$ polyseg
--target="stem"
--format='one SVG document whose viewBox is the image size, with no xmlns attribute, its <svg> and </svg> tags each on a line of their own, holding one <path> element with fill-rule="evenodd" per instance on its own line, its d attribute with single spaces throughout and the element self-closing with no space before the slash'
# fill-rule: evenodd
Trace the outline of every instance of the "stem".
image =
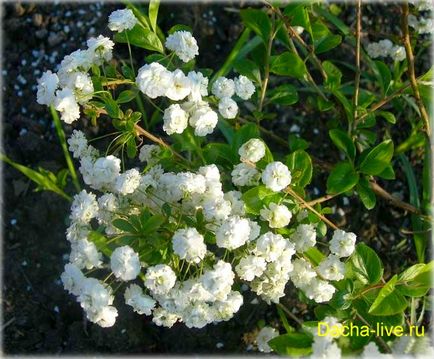
<svg viewBox="0 0 434 359">
<path fill-rule="evenodd" d="M 269 39 L 268 40 L 267 49 L 267 53 L 265 61 L 265 65 L 264 80 L 261 87 L 260 102 L 259 101 L 258 111 L 261 112 L 262 110 L 266 92 L 269 80 L 270 72 L 270 60 L 273 41 L 275 33 L 275 29 L 274 12 L 272 15 L 272 27 Z M 258 121 L 259 123 L 259 118 Z"/>
<path fill-rule="evenodd" d="M 413 52 L 412 50 L 410 37 L 408 23 L 409 7 L 407 2 L 402 3 L 402 15 L 401 28 L 403 36 L 402 40 L 405 48 L 408 66 L 407 71 L 413 92 L 421 116 L 425 126 L 425 131 L 429 137 L 430 134 L 430 128 L 429 117 L 420 95 L 415 73 L 415 68 Z"/>
<path fill-rule="evenodd" d="M 352 128 L 353 132 L 356 129 L 358 117 L 358 111 L 360 80 L 361 71 L 360 66 L 360 50 L 361 28 L 361 0 L 357 0 L 356 11 L 357 11 L 356 32 L 356 67 L 354 85 L 353 108 L 353 123 Z"/>
<path fill-rule="evenodd" d="M 127 43 L 129 54 L 130 61 L 131 67 L 135 78 L 135 71 L 133 63 L 131 48 L 128 35 L 128 32 L 127 31 L 125 32 L 126 36 Z"/>
<path fill-rule="evenodd" d="M 303 322 L 299 319 L 291 312 L 282 304 L 280 303 L 276 303 L 277 306 L 285 312 L 285 314 L 286 314 L 300 326 L 304 325 L 303 324 Z"/>
<path fill-rule="evenodd" d="M 391 353 L 392 352 L 390 347 L 388 345 L 381 337 L 376 335 L 377 336 L 375 336 L 378 342 L 384 349 L 387 353 Z M 368 322 L 356 311 L 355 310 L 356 317 L 366 325 L 371 328 L 373 328 L 372 327 L 369 322 Z"/>
<path fill-rule="evenodd" d="M 299 201 L 307 208 L 312 212 L 318 216 L 322 221 L 332 228 L 336 230 L 339 229 L 337 226 L 323 215 L 321 214 L 310 205 L 301 197 L 296 193 L 289 187 L 287 187 L 284 191 Z"/>
<path fill-rule="evenodd" d="M 319 203 L 322 203 L 327 201 L 337 196 L 335 195 L 337 194 L 331 195 L 329 194 L 324 196 L 308 202 L 306 203 L 309 204 L 311 206 L 313 206 Z"/>
<path fill-rule="evenodd" d="M 77 192 L 81 192 L 81 187 L 79 183 L 76 171 L 71 157 L 67 147 L 65 134 L 63 130 L 61 122 L 57 113 L 54 107 L 50 105 L 50 110 L 53 120 L 55 127 L 56 133 L 59 139 L 67 166 L 71 175 L 72 180 L 75 188 Z"/>
</svg>

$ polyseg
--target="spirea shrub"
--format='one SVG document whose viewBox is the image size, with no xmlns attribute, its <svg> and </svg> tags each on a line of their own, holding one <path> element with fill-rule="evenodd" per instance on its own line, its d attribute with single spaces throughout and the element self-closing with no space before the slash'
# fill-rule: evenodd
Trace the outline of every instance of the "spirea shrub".
<svg viewBox="0 0 434 359">
<path fill-rule="evenodd" d="M 38 81 L 37 102 L 56 109 L 65 125 L 75 125 L 83 115 L 93 122 L 109 121 L 116 131 L 107 150 L 96 149 L 82 130 L 74 129 L 67 141 L 69 150 L 78 165 L 85 188 L 73 197 L 66 236 L 72 249 L 61 277 L 65 289 L 78 300 L 89 321 L 104 327 L 113 326 L 119 314 L 115 304 L 122 300 L 138 315 L 150 316 L 157 326 L 171 327 L 178 322 L 190 328 L 202 328 L 208 324 L 230 320 L 244 303 L 241 288 L 248 288 L 268 304 L 278 304 L 284 296 L 296 297 L 314 307 L 317 320 L 336 326 L 350 323 L 371 325 L 384 320 L 389 325 L 402 325 L 409 296 L 414 301 L 426 294 L 430 287 L 427 280 L 433 264 L 417 264 L 385 281 L 380 257 L 353 233 L 339 228 L 326 217 L 331 212 L 318 201 L 310 201 L 305 188 L 312 179 L 312 160 L 304 140 L 292 137 L 289 153 L 274 152 L 259 123 L 267 118 L 266 105 L 291 105 L 299 101 L 295 86 L 285 83 L 268 89 L 270 75 L 297 79 L 317 93 L 316 104 L 320 111 L 330 111 L 336 99 L 349 119 L 348 131 L 336 125 L 330 132 L 331 140 L 342 153 L 341 160 L 331 168 L 326 185 L 330 197 L 355 190 L 368 210 L 376 205 L 371 183 L 375 175 L 388 180 L 395 177 L 391 161 L 394 145 L 388 137 L 376 146 L 369 123 L 375 116 L 375 95 L 363 90 L 352 105 L 341 83 L 342 72 L 330 61 L 319 62 L 326 81 L 322 90 L 318 87 L 293 44 L 293 40 L 314 52 L 302 38 L 313 39 L 317 51 L 328 52 L 342 41 L 341 35 L 333 35 L 317 14 L 321 14 L 350 38 L 349 29 L 322 6 L 309 3 L 240 11 L 246 28 L 231 55 L 233 59 L 216 72 L 198 67 L 195 60 L 202 54 L 192 31 L 187 26 L 177 25 L 166 34 L 157 26 L 157 6 L 151 1 L 149 14 L 145 15 L 135 6 L 113 12 L 108 18 L 108 28 L 115 33 L 113 38 L 99 36 L 88 39 L 86 47 L 78 49 L 65 57 L 56 69 L 46 71 Z M 279 311 L 288 334 L 279 335 L 278 329 L 264 326 L 257 336 L 258 350 L 265 352 L 309 354 L 337 358 L 342 350 L 359 350 L 373 338 L 348 345 L 316 332 L 312 323 L 304 323 L 297 334 L 292 332 L 283 311 Z M 359 31 L 355 38 L 358 54 L 365 48 L 367 60 L 381 80 L 382 97 L 406 87 L 398 77 L 391 81 L 389 65 L 372 59 L 392 61 L 396 69 L 401 69 L 401 62 L 408 66 L 408 49 L 387 39 L 381 38 L 360 45 Z M 422 33 L 426 32 L 428 20 L 415 14 L 408 18 L 410 26 Z M 266 49 L 264 63 L 248 53 L 259 44 Z M 130 58 L 126 60 L 115 54 L 118 47 L 128 48 Z M 393 124 L 394 114 L 381 110 L 380 116 Z M 142 56 L 133 60 L 131 46 L 141 49 Z M 391 350 L 386 341 L 379 340 L 381 351 Z M 379 353 L 374 343 L 365 350 Z M 150 109 L 155 109 L 151 118 L 144 118 Z"/>
</svg>

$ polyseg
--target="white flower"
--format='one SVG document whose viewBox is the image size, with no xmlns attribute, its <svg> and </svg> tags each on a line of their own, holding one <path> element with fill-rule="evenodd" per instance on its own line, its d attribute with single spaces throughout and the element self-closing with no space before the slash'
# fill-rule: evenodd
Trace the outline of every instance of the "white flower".
<svg viewBox="0 0 434 359">
<path fill-rule="evenodd" d="M 345 270 L 345 265 L 341 262 L 337 256 L 330 254 L 327 258 L 321 261 L 317 269 L 318 273 L 324 278 L 328 280 L 333 280 L 338 281 L 344 278 Z"/>
<path fill-rule="evenodd" d="M 316 272 L 313 270 L 311 264 L 302 258 L 298 258 L 293 261 L 293 269 L 290 275 L 293 282 L 296 287 L 300 288 L 304 288 L 304 286 L 308 286 L 313 279 L 317 276 Z"/>
<path fill-rule="evenodd" d="M 271 327 L 265 326 L 259 332 L 256 338 L 256 342 L 258 347 L 258 350 L 261 352 L 270 353 L 272 350 L 268 343 L 270 340 L 278 336 L 279 336 L 279 334 L 277 330 Z"/>
<path fill-rule="evenodd" d="M 93 242 L 90 242 L 86 239 L 81 239 L 77 241 L 72 243 L 71 245 L 70 262 L 74 264 L 81 269 L 91 269 L 95 267 L 100 267 L 102 263 L 102 254 L 98 252 L 97 248 Z"/>
<path fill-rule="evenodd" d="M 110 263 L 111 268 L 116 278 L 119 278 L 124 281 L 134 280 L 140 272 L 141 266 L 139 256 L 132 248 L 127 245 L 119 247 L 114 250 L 111 256 Z"/>
<path fill-rule="evenodd" d="M 120 159 L 112 155 L 108 155 L 110 156 L 98 158 L 93 165 L 93 170 L 92 177 L 93 185 L 99 188 L 106 186 L 111 187 L 114 183 L 120 172 Z"/>
<path fill-rule="evenodd" d="M 121 174 L 117 177 L 114 185 L 116 192 L 124 195 L 133 193 L 138 187 L 140 183 L 141 176 L 138 170 L 133 168 Z"/>
<path fill-rule="evenodd" d="M 236 117 L 238 112 L 238 106 L 236 102 L 229 97 L 224 97 L 220 99 L 218 106 L 219 111 L 223 118 L 228 119 L 232 119 Z"/>
<path fill-rule="evenodd" d="M 336 359 L 341 359 L 341 350 L 335 342 L 330 343 L 325 337 L 315 337 L 315 340 L 312 346 L 313 351 L 312 356 L 313 358 L 322 359 L 327 359 L 331 358 Z"/>
<path fill-rule="evenodd" d="M 391 58 L 395 61 L 396 61 L 400 62 L 406 59 L 406 55 L 405 48 L 402 46 L 401 46 L 395 45 L 397 46 L 393 46 L 389 54 Z"/>
<path fill-rule="evenodd" d="M 179 318 L 177 315 L 173 314 L 162 308 L 155 308 L 153 312 L 153 316 L 152 321 L 158 326 L 162 326 L 170 328 L 174 325 Z"/>
<path fill-rule="evenodd" d="M 259 181 L 260 174 L 256 168 L 248 164 L 244 163 L 239 163 L 241 164 L 236 165 L 231 173 L 232 179 L 232 183 L 237 186 L 252 186 L 258 184 L 258 179 Z"/>
<path fill-rule="evenodd" d="M 212 133 L 218 122 L 218 117 L 217 113 L 212 110 L 207 104 L 205 104 L 198 107 L 191 115 L 189 121 L 190 125 L 196 130 L 194 132 L 196 136 L 205 136 L 208 134 Z"/>
<path fill-rule="evenodd" d="M 79 194 L 75 195 L 73 202 L 71 206 L 71 212 L 70 217 L 73 222 L 78 222 L 84 224 L 88 224 L 92 218 L 96 217 L 98 210 L 98 205 L 96 200 L 96 196 L 92 193 L 89 193 L 84 190 L 82 190 Z"/>
<path fill-rule="evenodd" d="M 235 85 L 233 80 L 223 77 L 218 77 L 212 86 L 212 92 L 217 98 L 221 99 L 225 97 L 229 97 L 229 98 L 233 96 L 235 92 Z"/>
<path fill-rule="evenodd" d="M 246 256 L 248 257 L 243 257 L 235 268 L 236 271 L 240 278 L 247 281 L 252 281 L 256 277 L 258 277 L 262 275 L 266 268 L 266 262 L 264 258 L 252 255 Z"/>
<path fill-rule="evenodd" d="M 117 10 L 112 12 L 109 17 L 109 21 L 108 26 L 111 31 L 122 32 L 125 30 L 131 30 L 135 26 L 138 21 L 131 9 L 123 9 L 121 10 Z"/>
<path fill-rule="evenodd" d="M 48 70 L 48 71 L 44 72 L 40 79 L 38 79 L 37 94 L 37 102 L 42 105 L 46 105 L 49 106 L 53 104 L 55 99 L 55 92 L 58 86 L 59 80 L 57 75 Z"/>
<path fill-rule="evenodd" d="M 189 31 L 177 31 L 172 34 L 168 36 L 166 40 L 165 45 L 168 49 L 172 51 L 184 62 L 188 62 L 194 58 L 195 56 L 199 55 L 199 49 L 196 40 Z"/>
<path fill-rule="evenodd" d="M 231 213 L 231 204 L 229 201 L 221 199 L 216 199 L 212 198 L 205 201 L 203 205 L 203 212 L 204 216 L 207 221 L 214 221 L 212 220 L 220 221 L 225 220 Z"/>
<path fill-rule="evenodd" d="M 70 137 L 67 141 L 69 145 L 69 151 L 73 152 L 73 157 L 76 158 L 81 158 L 87 151 L 88 147 L 88 143 L 86 138 L 83 132 L 78 130 L 74 130 Z"/>
<path fill-rule="evenodd" d="M 147 268 L 144 285 L 155 294 L 163 295 L 169 292 L 171 288 L 175 285 L 176 279 L 176 275 L 172 269 L 168 265 L 162 264 L 158 264 L 158 265 Z"/>
<path fill-rule="evenodd" d="M 318 303 L 322 303 L 331 300 L 336 289 L 334 286 L 323 280 L 317 278 L 313 278 L 308 284 L 301 287 L 305 294 L 308 298 L 313 300 Z"/>
<path fill-rule="evenodd" d="M 75 264 L 69 263 L 64 266 L 64 271 L 61 275 L 61 280 L 63 284 L 65 290 L 67 290 L 71 294 L 78 296 L 81 291 L 85 277 L 79 268 Z"/>
<path fill-rule="evenodd" d="M 174 101 L 178 101 L 183 99 L 189 95 L 191 90 L 191 81 L 180 69 L 176 69 L 172 74 L 172 80 L 169 86 L 166 91 L 165 96 Z"/>
<path fill-rule="evenodd" d="M 81 72 L 74 72 L 65 77 L 64 81 L 67 87 L 73 90 L 78 103 L 82 105 L 88 102 L 93 97 L 94 89 L 93 84 L 91 78 L 87 73 Z"/>
<path fill-rule="evenodd" d="M 198 72 L 190 71 L 188 74 L 188 78 L 190 79 L 191 93 L 190 91 L 189 100 L 197 102 L 202 101 L 202 97 L 204 96 L 208 96 L 208 84 L 209 80 L 202 73 Z"/>
<path fill-rule="evenodd" d="M 262 181 L 265 185 L 268 188 L 275 192 L 281 191 L 288 186 L 291 182 L 291 174 L 287 166 L 280 162 L 276 161 L 271 163 L 267 165 L 262 175 Z"/>
<path fill-rule="evenodd" d="M 334 233 L 332 238 L 330 242 L 330 251 L 334 254 L 341 258 L 350 256 L 354 252 L 356 239 L 357 238 L 355 234 L 351 232 L 346 232 L 337 228 Z"/>
<path fill-rule="evenodd" d="M 241 99 L 246 100 L 250 99 L 251 97 L 255 91 L 255 87 L 253 83 L 246 76 L 240 75 L 237 79 L 236 77 L 234 81 L 235 87 L 235 92 Z"/>
<path fill-rule="evenodd" d="M 243 296 L 239 292 L 235 291 L 231 291 L 228 295 L 225 301 L 216 301 L 214 304 L 214 309 L 218 312 L 213 315 L 217 316 L 213 319 L 218 320 L 228 320 L 233 317 L 234 313 L 238 312 L 239 309 L 243 303 Z"/>
<path fill-rule="evenodd" d="M 198 263 L 205 257 L 207 248 L 206 247 L 203 236 L 194 228 L 189 228 L 185 229 L 180 229 L 175 232 L 172 238 L 174 252 L 182 259 L 184 259 L 189 262 Z"/>
<path fill-rule="evenodd" d="M 219 300 L 224 301 L 227 297 L 231 290 L 233 283 L 235 275 L 230 264 L 220 260 L 214 265 L 213 270 L 208 270 L 204 273 L 200 279 L 203 286 L 205 290 L 206 290 L 213 296 L 215 300 Z"/>
<path fill-rule="evenodd" d="M 95 278 L 85 278 L 78 299 L 82 308 L 88 313 L 97 312 L 103 308 L 112 304 L 114 298 L 112 294 L 111 288 L 106 285 Z"/>
<path fill-rule="evenodd" d="M 261 160 L 265 155 L 266 149 L 263 141 L 256 138 L 252 138 L 246 142 L 239 148 L 238 152 L 241 161 L 247 161 L 255 163 Z"/>
<path fill-rule="evenodd" d="M 70 124 L 77 120 L 80 116 L 80 110 L 76 99 L 74 94 L 72 90 L 68 88 L 61 89 L 56 92 L 56 96 L 54 102 L 55 109 L 61 113 L 61 118 L 65 123 Z"/>
<path fill-rule="evenodd" d="M 187 128 L 188 124 L 188 114 L 181 108 L 179 104 L 173 104 L 165 109 L 163 119 L 164 120 L 163 129 L 169 136 L 175 133 L 180 134 Z"/>
<path fill-rule="evenodd" d="M 139 286 L 135 284 L 131 284 L 126 290 L 124 296 L 126 304 L 133 307 L 134 311 L 141 315 L 143 314 L 147 315 L 151 315 L 153 307 L 155 307 L 156 301 L 149 296 L 148 295 L 144 295 L 143 291 Z"/>
<path fill-rule="evenodd" d="M 112 327 L 115 323 L 118 313 L 116 308 L 112 306 L 105 306 L 95 312 L 87 313 L 87 316 L 90 321 L 95 323 L 104 328 L 108 327 Z"/>
<path fill-rule="evenodd" d="M 292 217 L 292 214 L 285 205 L 278 205 L 274 203 L 270 203 L 269 208 L 265 208 L 261 209 L 260 214 L 263 219 L 269 222 L 270 228 L 280 228 L 284 227 L 288 225 Z"/>
<path fill-rule="evenodd" d="M 387 38 L 376 43 L 375 42 L 367 44 L 366 50 L 371 58 L 385 57 L 390 56 L 393 45 L 393 43 L 389 40 Z"/>
<path fill-rule="evenodd" d="M 264 257 L 267 262 L 272 262 L 276 261 L 284 250 L 288 250 L 287 254 L 292 256 L 296 252 L 293 248 L 293 244 L 287 241 L 284 237 L 279 234 L 275 234 L 271 232 L 267 232 L 259 237 L 256 242 L 256 246 L 253 252 L 257 255 Z"/>
<path fill-rule="evenodd" d="M 157 156 L 161 153 L 161 149 L 159 146 L 155 145 L 143 145 L 140 150 L 139 155 L 139 160 L 142 162 L 146 162 L 150 165 L 151 165 L 157 162 L 158 160 Z"/>
<path fill-rule="evenodd" d="M 232 250 L 237 248 L 245 244 L 249 240 L 250 230 L 249 220 L 236 216 L 231 216 L 223 222 L 223 223 L 217 230 L 215 234 L 216 236 L 216 245 L 222 248 L 226 248 Z"/>
<path fill-rule="evenodd" d="M 303 253 L 304 252 L 316 244 L 316 231 L 314 226 L 310 224 L 301 224 L 297 226 L 296 231 L 292 235 L 290 240 L 294 242 L 297 252 Z"/>
<path fill-rule="evenodd" d="M 245 205 L 241 198 L 242 198 L 242 193 L 238 191 L 229 191 L 224 194 L 224 199 L 230 202 L 231 204 L 231 214 L 243 216 L 245 213 Z"/>
<path fill-rule="evenodd" d="M 95 55 L 90 49 L 84 50 L 79 49 L 64 57 L 60 64 L 57 74 L 59 78 L 59 84 L 62 86 L 66 86 L 69 76 L 72 72 L 78 71 L 87 72 L 93 64 Z"/>
<path fill-rule="evenodd" d="M 258 223 L 250 219 L 248 219 L 250 227 L 250 231 L 249 242 L 253 241 L 260 235 L 260 231 L 261 229 Z"/>
<path fill-rule="evenodd" d="M 173 83 L 173 75 L 163 66 L 156 62 L 150 64 L 146 64 L 139 69 L 138 74 L 136 78 L 136 83 L 140 90 L 142 92 L 146 95 L 152 99 L 165 95 L 168 89 Z"/>
<path fill-rule="evenodd" d="M 112 58 L 112 51 L 115 43 L 108 38 L 101 35 L 96 38 L 93 37 L 87 40 L 88 49 L 94 56 L 94 63 L 97 65 L 103 65 L 104 61 L 109 62 Z"/>
</svg>

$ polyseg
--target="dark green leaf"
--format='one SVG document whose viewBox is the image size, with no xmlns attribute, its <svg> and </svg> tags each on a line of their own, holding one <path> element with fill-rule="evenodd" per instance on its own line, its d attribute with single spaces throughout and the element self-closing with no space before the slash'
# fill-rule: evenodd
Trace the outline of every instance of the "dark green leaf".
<svg viewBox="0 0 434 359">
<path fill-rule="evenodd" d="M 284 105 L 291 105 L 297 102 L 298 102 L 299 97 L 296 88 L 292 85 L 288 84 L 284 84 L 277 87 L 269 91 L 268 92 L 268 96 L 271 103 L 279 104 Z"/>
<path fill-rule="evenodd" d="M 329 135 L 335 145 L 341 150 L 353 161 L 354 161 L 356 153 L 356 149 L 354 144 L 352 140 L 349 135 L 345 132 L 341 130 L 337 129 L 334 129 L 329 131 Z"/>
<path fill-rule="evenodd" d="M 385 169 L 387 165 L 389 165 L 393 155 L 394 147 L 392 140 L 386 140 L 370 150 L 364 158 L 359 167 L 361 172 L 370 175 L 377 175 L 381 173 Z"/>
<path fill-rule="evenodd" d="M 246 9 L 239 11 L 244 25 L 254 31 L 257 35 L 261 37 L 265 44 L 267 43 L 271 33 L 271 22 L 269 18 L 266 13 L 260 10 L 254 9 Z"/>
<path fill-rule="evenodd" d="M 131 101 L 137 96 L 138 92 L 135 90 L 126 90 L 121 92 L 116 100 L 116 101 L 118 104 L 127 103 Z"/>
<path fill-rule="evenodd" d="M 127 43 L 129 39 L 130 44 L 138 47 L 157 52 L 164 53 L 164 49 L 160 39 L 152 30 L 146 29 L 139 25 L 136 25 L 133 29 L 124 31 L 120 33 L 116 33 L 114 37 L 114 41 L 121 43 Z"/>
<path fill-rule="evenodd" d="M 325 60 L 322 64 L 324 70 L 327 75 L 327 79 L 325 82 L 325 84 L 328 88 L 333 89 L 337 89 L 339 88 L 341 84 L 342 73 L 331 61 Z"/>
<path fill-rule="evenodd" d="M 137 229 L 129 222 L 126 220 L 119 218 L 112 220 L 112 225 L 117 228 L 124 232 L 131 233 L 137 233 Z"/>
<path fill-rule="evenodd" d="M 157 28 L 157 23 L 158 13 L 160 1 L 158 0 L 150 0 L 149 3 L 149 13 L 148 11 L 150 23 L 153 31 L 156 32 Z"/>
<path fill-rule="evenodd" d="M 392 124 L 394 124 L 396 123 L 396 119 L 393 113 L 385 111 L 380 111 L 376 113 L 378 114 L 377 115 L 383 118 L 388 122 Z"/>
<path fill-rule="evenodd" d="M 333 194 L 340 193 L 348 191 L 354 187 L 357 183 L 359 179 L 359 174 L 356 172 L 351 164 L 347 162 L 340 162 L 334 167 L 329 176 L 327 180 L 327 192 Z"/>
<path fill-rule="evenodd" d="M 329 51 L 334 48 L 338 46 L 342 41 L 342 39 L 341 35 L 330 35 L 323 38 L 316 43 L 315 48 L 315 52 L 316 54 L 320 54 Z"/>
<path fill-rule="evenodd" d="M 304 356 L 310 354 L 312 350 L 311 346 L 313 341 L 312 337 L 307 335 L 303 333 L 291 332 L 274 338 L 269 341 L 269 346 L 277 353 L 281 355 L 296 356 Z"/>
<path fill-rule="evenodd" d="M 292 178 L 292 183 L 301 187 L 304 187 L 311 182 L 313 168 L 311 159 L 307 152 L 303 150 L 297 150 L 289 155 L 287 159 L 286 163 L 291 172 Z"/>
<path fill-rule="evenodd" d="M 366 178 L 367 177 L 361 177 L 356 187 L 356 190 L 361 200 L 365 207 L 369 210 L 375 207 L 376 203 L 376 196 L 372 189 L 371 188 L 369 182 Z"/>
<path fill-rule="evenodd" d="M 307 71 L 304 63 L 302 59 L 297 55 L 291 52 L 286 52 L 276 57 L 271 57 L 271 66 L 270 71 L 275 74 L 280 75 L 294 77 L 298 79 L 302 79 L 305 75 Z"/>
<path fill-rule="evenodd" d="M 378 315 L 385 316 L 397 314 L 403 312 L 408 305 L 407 301 L 402 294 L 395 290 L 395 285 L 398 279 L 397 274 L 388 281 L 380 291 L 377 296 L 374 302 L 369 309 L 368 313 L 372 315 Z"/>
<path fill-rule="evenodd" d="M 379 282 L 382 277 L 383 273 L 383 266 L 381 261 L 377 254 L 369 247 L 363 243 L 359 243 L 356 247 L 355 251 L 350 258 L 349 262 L 353 276 L 357 279 L 364 284 L 375 284 Z"/>
<path fill-rule="evenodd" d="M 234 63 L 234 67 L 235 69 L 238 73 L 247 77 L 252 81 L 257 83 L 261 83 L 261 76 L 260 71 L 257 65 L 252 61 L 248 59 L 240 59 Z"/>
</svg>

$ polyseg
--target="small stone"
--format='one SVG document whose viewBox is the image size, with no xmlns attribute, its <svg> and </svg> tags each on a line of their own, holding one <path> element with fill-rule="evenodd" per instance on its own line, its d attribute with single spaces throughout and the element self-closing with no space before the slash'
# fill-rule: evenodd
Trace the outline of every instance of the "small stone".
<svg viewBox="0 0 434 359">
<path fill-rule="evenodd" d="M 48 42 L 51 47 L 53 47 L 59 44 L 63 41 L 63 37 L 61 34 L 55 33 L 50 33 L 48 37 Z"/>
<path fill-rule="evenodd" d="M 33 19 L 32 20 L 34 25 L 38 27 L 40 27 L 41 26 L 43 22 L 43 18 L 41 14 L 37 13 L 33 15 Z"/>
<path fill-rule="evenodd" d="M 40 29 L 35 32 L 35 36 L 39 39 L 44 39 L 48 34 L 48 30 L 44 29 Z"/>
</svg>

